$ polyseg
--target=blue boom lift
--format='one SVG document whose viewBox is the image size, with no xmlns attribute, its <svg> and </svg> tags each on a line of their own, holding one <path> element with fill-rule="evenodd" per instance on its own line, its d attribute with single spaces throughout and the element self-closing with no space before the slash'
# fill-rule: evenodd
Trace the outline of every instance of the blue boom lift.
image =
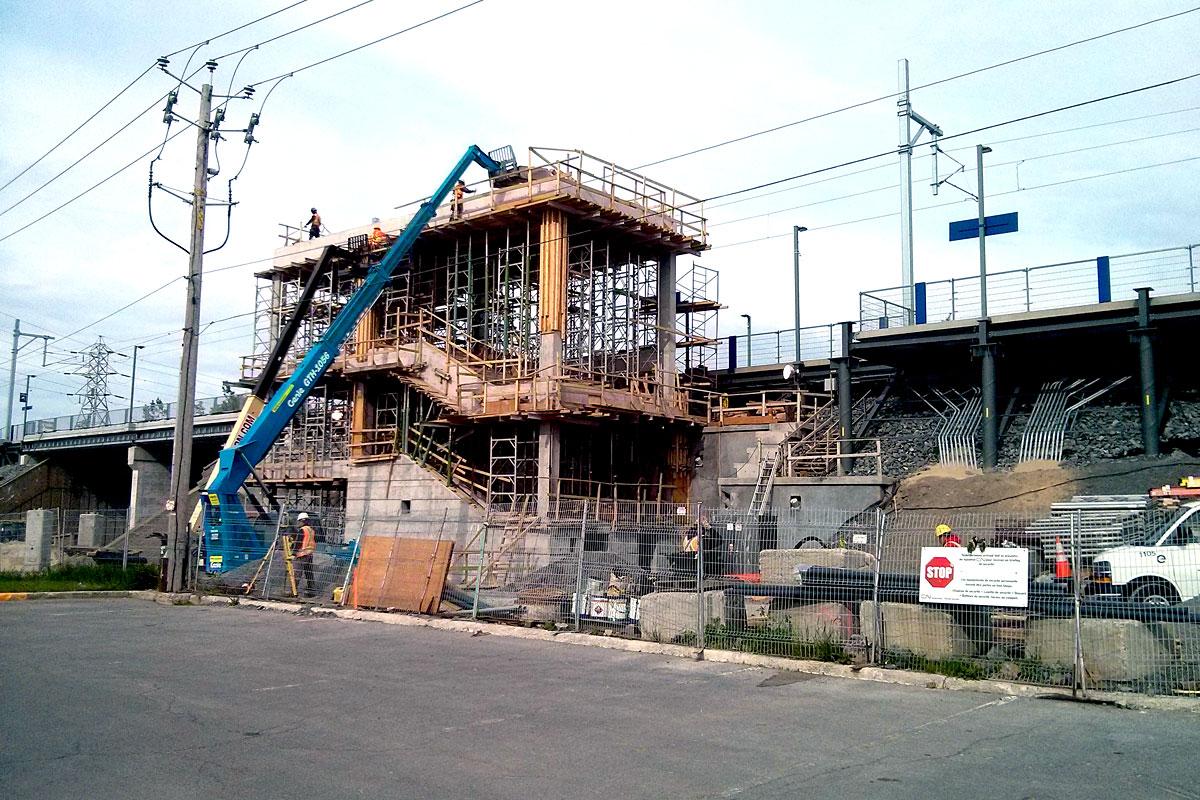
<svg viewBox="0 0 1200 800">
<path fill-rule="evenodd" d="M 320 340 L 310 349 L 290 377 L 265 401 L 264 380 L 248 401 L 237 430 L 219 456 L 216 470 L 201 495 L 204 531 L 205 568 L 208 573 L 222 573 L 265 556 L 273 532 L 257 529 L 243 507 L 239 491 L 333 362 L 342 345 L 365 312 L 375 303 L 440 205 L 473 162 L 482 166 L 494 180 L 516 167 L 509 147 L 489 155 L 474 145 L 468 149 L 430 198 L 426 200 L 379 262 L 370 268 L 361 284 L 335 318 Z M 292 337 L 284 335 L 268 363 L 272 378 Z M 322 256 L 318 269 L 325 263 L 328 252 Z"/>
</svg>

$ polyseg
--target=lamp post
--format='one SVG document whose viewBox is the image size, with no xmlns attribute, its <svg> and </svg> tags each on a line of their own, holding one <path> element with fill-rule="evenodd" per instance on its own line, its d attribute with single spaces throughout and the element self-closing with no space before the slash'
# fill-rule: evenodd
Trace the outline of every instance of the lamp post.
<svg viewBox="0 0 1200 800">
<path fill-rule="evenodd" d="M 983 155 L 992 152 L 991 148 L 984 145 L 977 145 L 977 186 L 979 250 L 980 290 L 981 301 L 980 312 L 980 318 L 984 319 L 988 317 L 987 302 L 986 271 L 986 223 L 985 212 Z"/>
<path fill-rule="evenodd" d="M 741 314 L 740 316 L 746 320 L 746 347 L 747 351 L 746 356 L 746 366 L 751 366 L 752 362 L 751 351 L 751 315 L 747 314 Z"/>
<path fill-rule="evenodd" d="M 800 257 L 799 244 L 799 234 L 808 230 L 805 226 L 794 226 L 793 230 L 794 248 L 794 342 L 795 349 L 794 360 L 798 366 L 802 359 L 801 351 L 800 332 L 800 274 L 799 261 Z"/>
</svg>

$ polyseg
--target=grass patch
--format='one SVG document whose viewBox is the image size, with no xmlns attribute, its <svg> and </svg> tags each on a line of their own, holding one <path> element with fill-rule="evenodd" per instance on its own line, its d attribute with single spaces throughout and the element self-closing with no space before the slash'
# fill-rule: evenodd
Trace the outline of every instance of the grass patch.
<svg viewBox="0 0 1200 800">
<path fill-rule="evenodd" d="M 158 567 L 142 564 L 132 565 L 126 570 L 114 565 L 66 565 L 32 573 L 10 572 L 0 572 L 0 592 L 50 592 L 96 590 L 135 590 L 156 588 L 158 581 Z"/>
<path fill-rule="evenodd" d="M 977 680 L 987 677 L 987 670 L 980 663 L 964 658 L 932 659 L 909 651 L 889 650 L 886 654 L 886 663 L 902 669 L 943 675 L 948 677 Z"/>
<path fill-rule="evenodd" d="M 844 664 L 853 663 L 853 657 L 845 648 L 842 642 L 830 636 L 821 637 L 815 640 L 798 639 L 789 625 L 784 625 L 738 630 L 727 628 L 724 624 L 712 623 L 705 628 L 705 643 L 707 647 L 766 655 Z"/>
</svg>

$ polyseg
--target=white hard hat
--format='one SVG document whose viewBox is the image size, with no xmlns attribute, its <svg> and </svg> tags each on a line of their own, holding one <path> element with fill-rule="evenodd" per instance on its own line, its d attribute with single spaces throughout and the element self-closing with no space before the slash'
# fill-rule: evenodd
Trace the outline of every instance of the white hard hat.
<svg viewBox="0 0 1200 800">
<path fill-rule="evenodd" d="M 301 512 L 297 517 L 297 521 L 305 521 L 309 519 L 309 515 L 305 512 Z"/>
</svg>

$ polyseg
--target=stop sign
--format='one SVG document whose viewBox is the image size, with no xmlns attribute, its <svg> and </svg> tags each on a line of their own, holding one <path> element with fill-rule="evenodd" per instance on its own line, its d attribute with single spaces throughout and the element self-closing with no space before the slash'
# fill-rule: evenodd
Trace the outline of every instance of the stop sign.
<svg viewBox="0 0 1200 800">
<path fill-rule="evenodd" d="M 924 569 L 924 579 L 931 586 L 937 588 L 945 588 L 953 580 L 954 572 L 954 567 L 948 559 L 942 556 L 935 556 L 926 563 Z"/>
</svg>

